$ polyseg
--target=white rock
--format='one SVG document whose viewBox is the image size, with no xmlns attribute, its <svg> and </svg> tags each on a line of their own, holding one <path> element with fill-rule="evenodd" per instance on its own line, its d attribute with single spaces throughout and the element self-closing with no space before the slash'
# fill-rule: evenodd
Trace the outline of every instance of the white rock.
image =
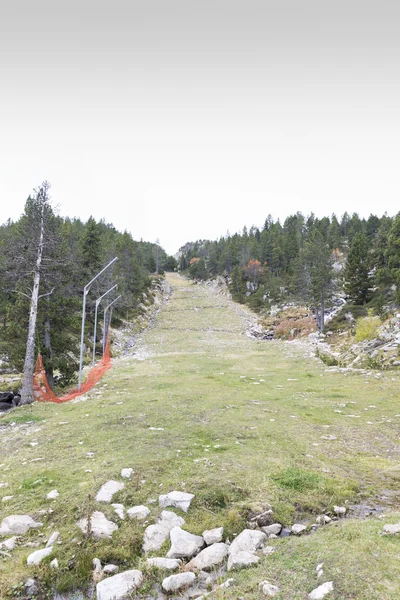
<svg viewBox="0 0 400 600">
<path fill-rule="evenodd" d="M 143 505 L 139 505 L 131 508 L 127 510 L 127 512 L 128 516 L 132 519 L 143 520 L 150 514 L 150 512 L 149 508 Z"/>
<path fill-rule="evenodd" d="M 134 472 L 132 468 L 123 468 L 121 471 L 121 477 L 123 478 L 130 479 L 132 475 Z"/>
<path fill-rule="evenodd" d="M 178 591 L 193 584 L 196 578 L 195 573 L 181 573 L 176 575 L 172 575 L 164 579 L 162 583 L 162 587 L 165 592 L 169 593 Z"/>
<path fill-rule="evenodd" d="M 209 530 L 205 530 L 202 534 L 203 537 L 205 541 L 208 546 L 217 543 L 222 542 L 223 536 L 223 527 L 218 527 L 220 528 L 216 528 Z"/>
<path fill-rule="evenodd" d="M 50 562 L 50 567 L 54 569 L 58 569 L 59 567 L 58 559 L 56 557 L 54 560 Z"/>
<path fill-rule="evenodd" d="M 46 498 L 51 500 L 53 499 L 57 499 L 59 496 L 59 492 L 55 489 L 53 490 L 47 494 Z"/>
<path fill-rule="evenodd" d="M 159 550 L 165 541 L 169 536 L 170 532 L 174 527 L 178 527 L 185 524 L 184 519 L 170 511 L 163 511 L 158 522 L 146 528 L 144 535 L 143 551 L 146 552 L 155 551 Z"/>
<path fill-rule="evenodd" d="M 228 546 L 223 543 L 216 543 L 210 546 L 209 546 L 203 550 L 189 562 L 186 566 L 186 570 L 202 570 L 206 571 L 213 568 L 213 567 L 222 563 L 228 554 Z"/>
<path fill-rule="evenodd" d="M 13 550 L 15 546 L 17 538 L 18 537 L 14 536 L 2 542 L 0 542 L 0 549 L 11 550 Z"/>
<path fill-rule="evenodd" d="M 60 532 L 56 531 L 50 536 L 46 545 L 46 549 L 48 547 L 54 546 L 54 545 L 57 541 L 59 537 L 59 533 Z"/>
<path fill-rule="evenodd" d="M 282 529 L 282 525 L 278 523 L 274 523 L 276 524 L 270 524 L 272 525 L 262 527 L 261 530 L 263 532 L 268 536 L 273 535 L 278 535 Z"/>
<path fill-rule="evenodd" d="M 123 504 L 114 503 L 110 505 L 114 508 L 115 513 L 118 515 L 121 520 L 124 520 L 125 518 L 125 509 Z"/>
<path fill-rule="evenodd" d="M 143 578 L 142 573 L 137 570 L 130 570 L 125 572 L 124 572 L 103 580 L 98 583 L 96 587 L 96 600 L 122 600 L 128 594 L 134 592 L 141 585 Z"/>
<path fill-rule="evenodd" d="M 276 548 L 272 546 L 267 546 L 263 548 L 263 553 L 265 556 L 269 556 L 270 555 L 276 551 Z"/>
<path fill-rule="evenodd" d="M 114 574 L 118 573 L 119 569 L 120 568 L 116 565 L 112 564 L 108 564 L 104 566 L 103 571 L 106 574 Z"/>
<path fill-rule="evenodd" d="M 383 533 L 387 535 L 398 535 L 396 534 L 400 533 L 400 523 L 398 524 L 388 524 L 383 527 Z"/>
<path fill-rule="evenodd" d="M 175 507 L 187 512 L 189 508 L 194 495 L 186 492 L 173 491 L 165 495 L 159 495 L 159 504 L 161 508 L 170 507 Z"/>
<path fill-rule="evenodd" d="M 14 534 L 21 535 L 25 534 L 29 529 L 42 527 L 44 525 L 42 523 L 36 522 L 28 515 L 12 515 L 3 519 L 0 529 L 0 535 Z"/>
<path fill-rule="evenodd" d="M 101 502 L 111 502 L 113 495 L 119 491 L 123 490 L 126 484 L 111 480 L 103 484 L 96 496 L 96 501 Z"/>
<path fill-rule="evenodd" d="M 113 533 L 118 529 L 117 525 L 111 521 L 108 520 L 103 513 L 99 511 L 95 511 L 91 516 L 90 521 L 90 531 L 96 539 L 107 538 L 111 538 Z M 78 522 L 79 527 L 83 533 L 87 533 L 88 521 L 85 517 Z"/>
<path fill-rule="evenodd" d="M 10 501 L 12 499 L 13 499 L 14 496 L 5 496 L 2 498 L 2 502 L 4 503 Z"/>
<path fill-rule="evenodd" d="M 197 554 L 204 545 L 204 540 L 201 536 L 197 536 L 185 531 L 179 527 L 174 527 L 170 532 L 171 548 L 167 554 L 167 558 L 190 558 Z"/>
<path fill-rule="evenodd" d="M 38 550 L 29 555 L 27 559 L 27 564 L 30 565 L 38 565 L 43 559 L 51 554 L 53 550 L 53 549 L 52 545 L 50 547 Z"/>
<path fill-rule="evenodd" d="M 333 508 L 335 514 L 338 515 L 344 515 L 346 512 L 346 507 L 338 506 L 335 505 Z"/>
<path fill-rule="evenodd" d="M 239 534 L 232 542 L 229 548 L 229 554 L 231 555 L 243 551 L 250 552 L 254 552 L 258 549 L 262 547 L 267 538 L 267 535 L 261 531 L 255 530 L 246 529 Z"/>
<path fill-rule="evenodd" d="M 307 527 L 303 525 L 299 524 L 294 524 L 291 528 L 292 533 L 296 535 L 301 535 L 305 530 L 306 532 Z"/>
<path fill-rule="evenodd" d="M 94 558 L 92 562 L 93 568 L 96 574 L 97 573 L 101 573 L 102 569 L 102 567 L 100 559 L 96 558 Z"/>
<path fill-rule="evenodd" d="M 254 565 L 258 563 L 260 559 L 259 557 L 254 555 L 252 552 L 246 551 L 239 551 L 229 555 L 228 562 L 227 570 L 230 571 L 234 569 L 238 569 Z"/>
<path fill-rule="evenodd" d="M 260 590 L 265 596 L 274 597 L 280 592 L 280 588 L 272 584 L 268 581 L 264 579 L 259 585 Z"/>
<path fill-rule="evenodd" d="M 330 581 L 323 584 L 317 588 L 312 591 L 308 596 L 309 600 L 321 600 L 329 593 L 333 591 L 333 582 Z"/>
<path fill-rule="evenodd" d="M 333 520 L 327 515 L 319 515 L 318 517 L 317 515 L 316 522 L 318 524 L 327 524 L 331 522 Z"/>
<path fill-rule="evenodd" d="M 182 561 L 179 559 L 171 559 L 155 557 L 156 558 L 151 558 L 147 559 L 147 566 L 168 570 L 177 570 L 180 566 Z"/>
</svg>

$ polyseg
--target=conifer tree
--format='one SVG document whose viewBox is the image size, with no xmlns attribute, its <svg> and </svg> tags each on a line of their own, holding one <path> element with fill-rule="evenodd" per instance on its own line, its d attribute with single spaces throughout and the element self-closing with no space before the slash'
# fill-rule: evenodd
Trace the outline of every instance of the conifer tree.
<svg viewBox="0 0 400 600">
<path fill-rule="evenodd" d="M 347 259 L 345 270 L 344 272 L 345 282 L 344 288 L 346 293 L 351 299 L 357 303 L 366 304 L 371 284 L 371 279 L 369 273 L 370 269 L 369 246 L 368 239 L 362 232 L 358 232 L 354 236 Z"/>
</svg>

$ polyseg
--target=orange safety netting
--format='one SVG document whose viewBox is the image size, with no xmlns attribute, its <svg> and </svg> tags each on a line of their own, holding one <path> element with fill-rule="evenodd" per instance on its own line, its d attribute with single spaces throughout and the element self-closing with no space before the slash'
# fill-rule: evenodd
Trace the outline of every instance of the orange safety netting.
<svg viewBox="0 0 400 600">
<path fill-rule="evenodd" d="M 63 403 L 71 400 L 87 392 L 101 379 L 103 375 L 111 366 L 110 348 L 108 339 L 102 360 L 89 371 L 87 378 L 81 386 L 80 390 L 76 389 L 58 398 L 51 389 L 48 383 L 41 354 L 38 355 L 34 377 L 34 395 L 36 401 L 45 402 Z"/>
</svg>

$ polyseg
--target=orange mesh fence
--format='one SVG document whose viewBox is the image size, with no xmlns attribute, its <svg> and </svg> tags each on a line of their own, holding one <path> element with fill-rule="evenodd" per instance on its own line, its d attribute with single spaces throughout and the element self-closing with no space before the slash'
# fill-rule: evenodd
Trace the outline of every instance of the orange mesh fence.
<svg viewBox="0 0 400 600">
<path fill-rule="evenodd" d="M 110 346 L 108 338 L 103 359 L 89 371 L 87 378 L 79 391 L 77 388 L 66 394 L 60 397 L 56 396 L 49 386 L 46 375 L 41 354 L 38 355 L 34 377 L 34 395 L 36 401 L 45 402 L 63 403 L 71 400 L 89 391 L 102 377 L 105 372 L 111 367 Z"/>
</svg>

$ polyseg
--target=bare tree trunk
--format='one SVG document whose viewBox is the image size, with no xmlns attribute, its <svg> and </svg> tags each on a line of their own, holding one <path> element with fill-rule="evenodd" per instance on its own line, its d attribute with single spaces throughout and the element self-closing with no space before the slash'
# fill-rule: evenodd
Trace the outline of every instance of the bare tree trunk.
<svg viewBox="0 0 400 600">
<path fill-rule="evenodd" d="M 320 332 L 322 333 L 324 330 L 324 318 L 325 308 L 324 303 L 324 299 L 322 296 L 321 301 L 320 310 L 321 308 L 320 317 Z"/>
<path fill-rule="evenodd" d="M 40 272 L 44 242 L 44 210 L 42 207 L 41 225 L 36 264 L 34 274 L 34 282 L 32 291 L 28 332 L 26 351 L 23 374 L 21 397 L 21 405 L 33 403 L 34 399 L 33 382 L 35 346 L 35 337 L 37 313 L 40 279 Z"/>
<path fill-rule="evenodd" d="M 50 360 L 50 364 L 46 368 L 46 374 L 47 380 L 49 385 L 52 390 L 54 389 L 54 382 L 52 361 L 53 355 L 51 343 L 51 328 L 50 319 L 48 315 L 45 320 L 44 327 L 44 345 L 47 351 L 47 355 Z"/>
</svg>

